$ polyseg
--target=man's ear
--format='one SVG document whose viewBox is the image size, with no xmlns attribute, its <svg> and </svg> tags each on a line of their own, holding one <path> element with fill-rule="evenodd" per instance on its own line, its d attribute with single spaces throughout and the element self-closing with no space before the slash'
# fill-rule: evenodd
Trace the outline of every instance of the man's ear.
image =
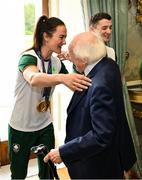
<svg viewBox="0 0 142 180">
<path fill-rule="evenodd" d="M 85 66 L 88 65 L 88 58 L 86 56 L 83 60 L 83 63 Z"/>
</svg>

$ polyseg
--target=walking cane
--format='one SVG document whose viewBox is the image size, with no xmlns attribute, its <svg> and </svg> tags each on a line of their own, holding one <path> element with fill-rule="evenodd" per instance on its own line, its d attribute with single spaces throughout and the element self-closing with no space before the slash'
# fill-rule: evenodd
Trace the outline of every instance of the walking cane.
<svg viewBox="0 0 142 180">
<path fill-rule="evenodd" d="M 48 146 L 43 145 L 45 144 L 40 144 L 40 145 L 32 147 L 31 150 L 32 152 L 38 156 L 39 155 L 43 155 L 43 157 L 45 157 L 49 151 L 47 147 Z M 55 167 L 54 162 L 53 164 L 51 160 L 47 160 L 49 161 L 47 162 L 49 166 L 52 173 L 56 180 L 59 180 L 59 177 L 56 170 L 56 165 Z"/>
</svg>

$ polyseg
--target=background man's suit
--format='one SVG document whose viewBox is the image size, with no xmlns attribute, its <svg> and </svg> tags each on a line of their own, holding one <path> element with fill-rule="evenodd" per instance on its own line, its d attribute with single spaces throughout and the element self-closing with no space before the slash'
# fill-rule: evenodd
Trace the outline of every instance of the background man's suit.
<svg viewBox="0 0 142 180">
<path fill-rule="evenodd" d="M 124 108 L 121 80 L 119 69 L 117 64 L 111 59 L 103 58 L 91 71 L 88 76 L 92 79 L 92 86 L 86 90 L 82 92 L 75 92 L 70 103 L 67 111 L 68 115 L 67 117 L 65 145 L 61 146 L 59 150 L 63 161 L 67 167 L 71 178 L 74 179 L 89 179 L 106 178 L 110 179 L 121 178 L 123 177 L 123 171 L 131 168 L 136 160 L 136 158 L 132 140 L 128 126 Z"/>
</svg>

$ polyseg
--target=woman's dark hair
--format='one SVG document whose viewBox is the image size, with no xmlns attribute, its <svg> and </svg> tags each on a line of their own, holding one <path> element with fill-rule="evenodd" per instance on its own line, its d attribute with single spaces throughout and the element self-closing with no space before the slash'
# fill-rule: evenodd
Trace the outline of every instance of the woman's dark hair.
<svg viewBox="0 0 142 180">
<path fill-rule="evenodd" d="M 91 17 L 89 24 L 90 27 L 92 25 L 93 26 L 97 24 L 98 22 L 99 21 L 103 19 L 111 20 L 112 19 L 110 15 L 107 13 L 102 12 L 98 13 Z"/>
<path fill-rule="evenodd" d="M 58 18 L 56 17 L 52 17 L 48 18 L 48 17 L 44 15 L 42 16 L 41 16 L 37 22 L 35 29 L 33 40 L 33 46 L 29 49 L 27 50 L 33 49 L 37 51 L 40 50 L 41 46 L 42 46 L 43 38 L 43 34 L 44 32 L 47 33 L 48 36 L 51 37 L 52 37 L 53 34 L 56 30 L 57 26 L 63 26 L 61 25 L 65 26 L 64 22 Z"/>
</svg>

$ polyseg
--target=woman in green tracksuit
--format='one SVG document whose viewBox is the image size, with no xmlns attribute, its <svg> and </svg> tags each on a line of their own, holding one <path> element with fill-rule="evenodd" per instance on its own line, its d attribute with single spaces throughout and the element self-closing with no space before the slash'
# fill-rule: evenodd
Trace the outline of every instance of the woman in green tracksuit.
<svg viewBox="0 0 142 180">
<path fill-rule="evenodd" d="M 77 74 L 68 74 L 68 73 L 63 63 L 58 59 L 52 56 L 53 51 L 54 52 L 60 55 L 61 51 L 61 47 L 66 44 L 65 39 L 67 35 L 66 25 L 59 19 L 55 17 L 49 18 L 45 16 L 41 16 L 38 21 L 35 29 L 33 45 L 31 48 L 22 53 L 18 66 L 18 72 L 16 84 L 13 108 L 11 112 L 11 116 L 9 124 L 9 149 L 11 177 L 13 179 L 25 179 L 27 174 L 27 170 L 31 147 L 41 144 L 45 144 L 49 150 L 53 148 L 55 144 L 54 135 L 54 130 L 51 117 L 50 108 L 50 101 L 54 88 L 54 86 L 62 83 L 68 87 L 72 90 L 76 90 L 81 91 L 87 88 L 90 84 L 90 79 L 89 79 L 83 75 Z M 47 164 L 43 163 L 43 157 L 38 156 L 39 178 L 42 179 L 52 179 L 53 176 L 48 168 Z"/>
</svg>

